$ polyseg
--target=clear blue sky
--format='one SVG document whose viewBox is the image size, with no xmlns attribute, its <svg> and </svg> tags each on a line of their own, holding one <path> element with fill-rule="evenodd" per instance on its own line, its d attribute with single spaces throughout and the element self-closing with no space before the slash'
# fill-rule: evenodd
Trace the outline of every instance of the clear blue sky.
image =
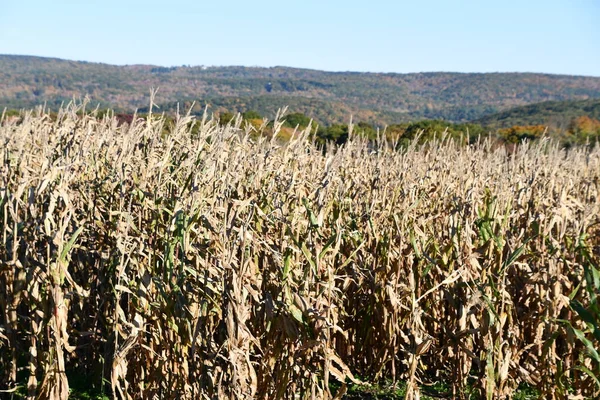
<svg viewBox="0 0 600 400">
<path fill-rule="evenodd" d="M 508 71 L 557 73 L 600 76 L 600 0 L 513 0 L 445 1 L 421 0 L 403 1 L 364 0 L 244 1 L 197 1 L 185 0 L 159 1 L 34 0 L 30 1 L 0 0 L 0 54 L 26 54 L 115 64 L 204 65 L 289 66 L 337 71 L 408 72 L 439 71 L 478 72 Z"/>
</svg>

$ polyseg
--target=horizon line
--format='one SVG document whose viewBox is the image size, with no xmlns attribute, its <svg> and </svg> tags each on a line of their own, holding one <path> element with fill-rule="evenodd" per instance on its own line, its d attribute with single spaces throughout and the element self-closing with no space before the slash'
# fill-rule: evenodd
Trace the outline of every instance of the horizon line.
<svg viewBox="0 0 600 400">
<path fill-rule="evenodd" d="M 119 67 L 149 67 L 172 68 L 245 68 L 268 69 L 282 68 L 303 70 L 330 73 L 368 74 L 379 75 L 406 75 L 429 74 L 443 73 L 450 74 L 520 74 L 543 75 L 565 76 L 593 78 L 600 78 L 600 75 L 592 75 L 574 74 L 543 72 L 521 71 L 489 71 L 485 72 L 477 71 L 454 71 L 444 70 L 412 72 L 377 71 L 339 70 L 330 70 L 304 67 L 300 67 L 281 65 L 276 65 L 270 66 L 234 64 L 227 65 L 205 64 L 191 65 L 193 64 L 165 65 L 146 63 L 112 63 L 100 61 L 79 60 L 52 56 L 44 56 L 28 54 L 18 54 L 0 53 L 0 56 L 19 57 L 29 57 L 33 58 L 57 60 L 61 61 L 105 65 Z"/>
</svg>

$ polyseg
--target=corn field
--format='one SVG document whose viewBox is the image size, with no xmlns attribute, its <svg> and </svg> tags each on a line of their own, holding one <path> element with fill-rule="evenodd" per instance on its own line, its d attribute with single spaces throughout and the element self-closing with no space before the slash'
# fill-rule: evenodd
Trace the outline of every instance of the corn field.
<svg viewBox="0 0 600 400">
<path fill-rule="evenodd" d="M 107 396 L 122 399 L 342 399 L 350 385 L 370 385 L 385 381 L 407 383 L 406 399 L 420 399 L 423 384 L 447 382 L 450 398 L 470 398 L 510 399 L 520 384 L 534 387 L 544 399 L 599 398 L 600 380 L 600 148 L 591 146 L 565 150 L 547 139 L 509 149 L 485 139 L 469 146 L 441 137 L 424 145 L 396 148 L 386 140 L 369 142 L 355 132 L 344 145 L 321 147 L 312 140 L 314 127 L 296 133 L 288 143 L 277 139 L 283 116 L 276 118 L 271 138 L 237 119 L 224 127 L 208 115 L 200 120 L 181 114 L 171 127 L 156 113 L 121 126 L 110 114 L 99 119 L 79 105 L 68 105 L 52 118 L 43 108 L 23 113 L 21 120 L 1 118 L 0 135 L 0 389 L 5 397 L 21 389 L 26 399 L 68 399 L 71 374 L 75 373 L 102 387 Z"/>
</svg>

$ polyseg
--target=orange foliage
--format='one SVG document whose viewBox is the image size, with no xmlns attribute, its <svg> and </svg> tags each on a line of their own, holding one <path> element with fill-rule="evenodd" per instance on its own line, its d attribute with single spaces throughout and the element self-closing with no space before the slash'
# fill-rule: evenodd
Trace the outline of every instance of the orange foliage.
<svg viewBox="0 0 600 400">
<path fill-rule="evenodd" d="M 571 123 L 569 131 L 573 133 L 594 134 L 600 134 L 600 121 L 586 116 L 581 116 L 574 119 Z"/>
</svg>

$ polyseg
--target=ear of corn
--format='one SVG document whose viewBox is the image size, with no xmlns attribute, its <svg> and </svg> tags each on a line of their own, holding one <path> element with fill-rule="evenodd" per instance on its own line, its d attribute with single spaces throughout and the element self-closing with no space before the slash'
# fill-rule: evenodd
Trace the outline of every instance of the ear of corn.
<svg viewBox="0 0 600 400">
<path fill-rule="evenodd" d="M 28 398 L 67 399 L 69 390 L 68 374 L 75 371 L 118 398 L 341 398 L 350 383 L 406 380 L 408 399 L 418 399 L 421 383 L 444 381 L 451 385 L 453 398 L 466 397 L 466 385 L 473 385 L 483 399 L 510 397 L 521 382 L 537 388 L 544 398 L 564 398 L 568 393 L 591 397 L 599 395 L 600 288 L 600 151 L 597 147 L 562 150 L 550 142 L 520 145 L 512 154 L 488 141 L 465 147 L 446 138 L 396 151 L 381 141 L 375 146 L 353 132 L 347 145 L 323 150 L 310 141 L 311 127 L 294 135 L 289 143 L 281 143 L 275 134 L 270 138 L 254 134 L 255 127 L 241 127 L 241 118 L 223 127 L 207 116 L 200 122 L 185 114 L 166 130 L 163 117 L 153 114 L 120 127 L 113 117 L 78 116 L 81 106 L 69 105 L 53 121 L 43 109 L 25 113 L 21 122 L 1 121 L 0 130 L 0 390 L 10 390 L 26 382 Z"/>
</svg>

